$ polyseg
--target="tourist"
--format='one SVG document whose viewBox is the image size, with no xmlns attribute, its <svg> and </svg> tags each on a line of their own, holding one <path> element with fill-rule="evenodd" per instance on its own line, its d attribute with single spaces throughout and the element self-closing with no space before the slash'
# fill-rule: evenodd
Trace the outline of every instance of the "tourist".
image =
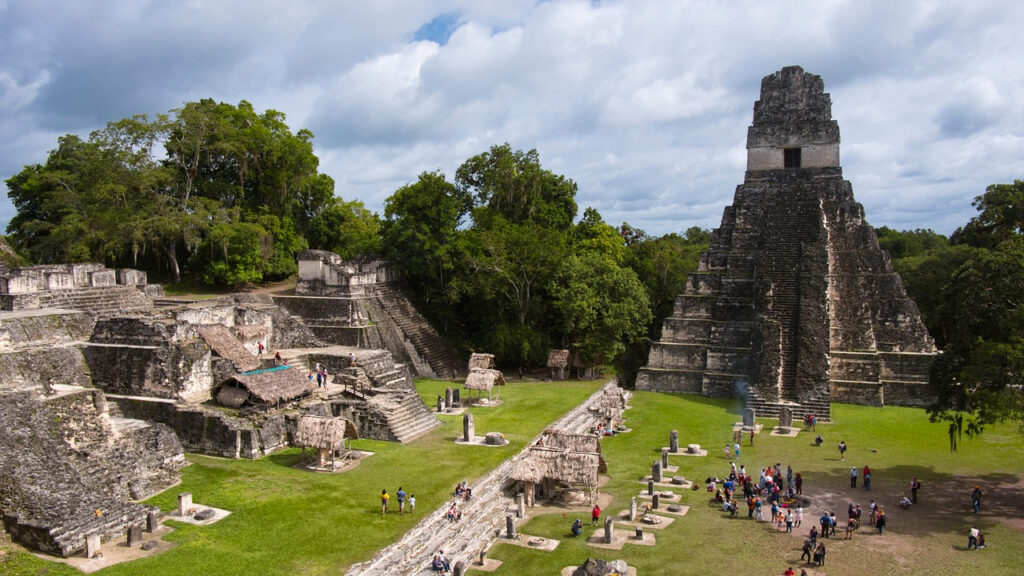
<svg viewBox="0 0 1024 576">
<path fill-rule="evenodd" d="M 878 508 L 876 501 L 872 499 L 869 505 L 869 522 L 873 525 L 875 524 Z"/>
<path fill-rule="evenodd" d="M 972 493 L 972 501 L 973 509 L 975 513 L 980 513 L 981 506 L 982 492 L 979 486 L 976 485 Z"/>
<path fill-rule="evenodd" d="M 795 526 L 800 527 L 802 523 L 803 517 L 803 506 L 798 506 L 795 517 Z"/>
<path fill-rule="evenodd" d="M 258 354 L 258 356 L 262 356 L 264 351 L 264 346 L 262 342 L 260 341 L 257 346 Z"/>
<path fill-rule="evenodd" d="M 972 527 L 970 530 L 969 535 L 967 549 L 978 549 L 978 538 L 981 532 L 976 528 Z"/>
<path fill-rule="evenodd" d="M 754 515 L 757 520 L 765 521 L 762 510 L 763 505 L 760 498 L 755 498 L 754 505 Z"/>
<path fill-rule="evenodd" d="M 794 522 L 794 517 L 791 510 L 787 510 L 785 518 L 786 530 L 787 533 L 792 533 Z"/>
<path fill-rule="evenodd" d="M 317 388 L 323 387 L 322 386 L 323 382 L 322 381 L 322 373 L 318 371 L 316 372 L 316 376 Z"/>
<path fill-rule="evenodd" d="M 282 362 L 282 358 L 280 352 L 281 351 L 276 351 L 275 354 L 274 359 L 275 365 L 281 366 Z"/>
<path fill-rule="evenodd" d="M 356 367 L 356 357 L 354 353 L 355 352 L 350 352 L 349 359 L 349 366 L 352 367 Z"/>
<path fill-rule="evenodd" d="M 814 561 L 817 566 L 823 566 L 825 563 L 826 552 L 826 548 L 823 542 L 819 542 L 817 547 L 814 553 Z"/>
<path fill-rule="evenodd" d="M 390 497 L 384 488 L 381 493 L 382 516 L 386 514 L 388 505 L 388 502 Z"/>
<path fill-rule="evenodd" d="M 823 443 L 823 437 L 819 435 L 816 435 L 814 443 L 815 443 L 815 446 L 820 447 Z"/>
<path fill-rule="evenodd" d="M 884 533 L 884 528 L 887 522 L 887 518 L 885 514 L 884 509 L 879 508 L 875 521 L 875 525 L 880 535 Z"/>
<path fill-rule="evenodd" d="M 400 515 L 404 514 L 404 510 L 406 499 L 406 493 L 401 486 L 396 493 L 396 497 L 398 502 Z"/>
<path fill-rule="evenodd" d="M 796 494 L 801 495 L 803 486 L 803 479 L 801 473 L 796 473 L 794 477 L 794 483 L 796 491 Z"/>
<path fill-rule="evenodd" d="M 755 508 L 755 497 L 751 494 L 747 496 L 746 500 L 748 507 L 748 519 L 752 519 L 754 514 Z"/>
<path fill-rule="evenodd" d="M 871 480 L 871 472 L 868 466 L 864 465 L 862 470 L 863 480 L 864 487 L 867 492 L 871 490 L 870 484 Z"/>
<path fill-rule="evenodd" d="M 857 520 L 854 518 L 850 518 L 846 527 L 845 534 L 845 539 L 848 540 L 852 539 L 853 533 L 857 527 Z"/>
<path fill-rule="evenodd" d="M 431 567 L 433 571 L 437 573 L 444 574 L 446 571 L 443 563 L 438 555 L 434 555 L 431 563 Z"/>
<path fill-rule="evenodd" d="M 830 519 L 827 511 L 819 518 L 819 523 L 821 527 L 821 531 L 820 533 L 823 538 L 828 538 L 830 533 Z"/>
<path fill-rule="evenodd" d="M 805 556 L 807 559 L 807 563 L 811 563 L 812 559 L 812 550 L 814 546 L 809 538 L 804 540 L 802 548 L 802 554 L 800 558 L 802 562 Z"/>
<path fill-rule="evenodd" d="M 749 438 L 750 446 L 754 446 L 754 433 L 755 435 L 754 427 L 751 427 L 749 431 Z"/>
<path fill-rule="evenodd" d="M 414 513 L 415 509 L 415 495 L 413 494 L 414 495 L 410 495 L 408 500 L 410 509 L 410 514 Z"/>
<path fill-rule="evenodd" d="M 442 563 L 444 568 L 445 572 L 450 572 L 451 568 L 450 565 L 450 561 L 445 554 L 443 550 L 439 550 L 438 556 Z"/>
<path fill-rule="evenodd" d="M 910 483 L 911 497 L 913 504 L 917 504 L 918 498 L 918 492 L 921 486 L 921 484 L 915 476 Z"/>
<path fill-rule="evenodd" d="M 851 488 L 856 488 L 856 486 L 858 475 L 858 471 L 855 465 L 850 470 L 850 480 Z"/>
<path fill-rule="evenodd" d="M 845 453 L 847 450 L 847 446 L 845 442 L 845 440 L 844 440 L 839 443 L 838 448 L 841 458 L 841 460 L 845 460 Z"/>
<path fill-rule="evenodd" d="M 794 570 L 790 565 L 784 573 L 784 576 L 796 576 Z"/>
<path fill-rule="evenodd" d="M 729 443 L 725 444 L 724 450 L 725 458 L 728 459 L 731 457 L 731 448 Z"/>
<path fill-rule="evenodd" d="M 601 512 L 601 509 L 598 504 L 595 504 L 592 510 L 592 526 L 597 524 L 599 520 Z"/>
<path fill-rule="evenodd" d="M 901 509 L 909 509 L 913 506 L 913 501 L 905 495 L 904 495 L 899 503 Z"/>
<path fill-rule="evenodd" d="M 812 526 L 812 527 L 809 533 L 809 540 L 810 538 L 812 548 L 816 546 L 819 534 L 818 529 L 817 531 L 817 526 Z"/>
<path fill-rule="evenodd" d="M 579 536 L 582 531 L 582 521 L 578 518 L 576 518 L 573 523 L 571 527 L 571 532 L 574 537 Z"/>
<path fill-rule="evenodd" d="M 734 447 L 735 455 L 738 459 L 741 455 L 740 450 L 740 444 L 735 442 Z"/>
</svg>

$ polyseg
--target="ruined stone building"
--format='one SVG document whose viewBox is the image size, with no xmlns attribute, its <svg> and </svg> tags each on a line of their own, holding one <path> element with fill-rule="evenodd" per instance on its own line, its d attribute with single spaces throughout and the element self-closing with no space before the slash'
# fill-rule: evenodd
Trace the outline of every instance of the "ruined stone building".
<svg viewBox="0 0 1024 576">
<path fill-rule="evenodd" d="M 689 276 L 686 292 L 677 297 L 673 314 L 664 321 L 661 338 L 650 350 L 648 364 L 638 376 L 636 389 L 745 397 L 760 415 L 777 414 L 782 405 L 791 407 L 798 416 L 810 412 L 828 419 L 830 401 L 870 404 L 922 405 L 928 401 L 927 372 L 936 351 L 914 302 L 910 300 L 853 196 L 851 184 L 843 179 L 840 164 L 838 123 L 831 117 L 831 100 L 820 77 L 789 66 L 764 78 L 747 139 L 747 168 L 743 183 L 737 187 L 732 205 L 725 208 L 720 227 L 714 231 L 709 250 L 701 256 L 698 271 Z"/>
<path fill-rule="evenodd" d="M 317 331 L 266 295 L 235 295 L 197 302 L 153 301 L 163 295 L 159 286 L 148 285 L 143 271 L 109 270 L 97 264 L 0 268 L 0 515 L 4 529 L 23 545 L 65 557 L 82 551 L 88 541 L 113 540 L 159 523 L 160 510 L 135 503 L 178 482 L 186 451 L 232 458 L 256 458 L 293 444 L 301 417 L 344 418 L 360 438 L 407 442 L 441 424 L 415 391 L 412 370 L 381 345 L 385 339 L 356 341 L 353 346 L 325 345 Z M 310 372 L 318 364 L 332 375 L 332 386 L 317 387 Z M 363 310 L 352 298 L 334 298 L 322 306 Z M 369 322 L 361 330 L 379 335 L 387 330 Z M 271 351 L 285 351 L 287 363 L 275 361 Z"/>
</svg>

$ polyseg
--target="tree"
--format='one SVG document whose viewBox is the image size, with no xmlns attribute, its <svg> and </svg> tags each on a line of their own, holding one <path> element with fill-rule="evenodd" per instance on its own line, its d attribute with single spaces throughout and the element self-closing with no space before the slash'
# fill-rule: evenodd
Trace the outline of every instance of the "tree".
<svg viewBox="0 0 1024 576">
<path fill-rule="evenodd" d="M 893 260 L 924 255 L 932 251 L 948 246 L 949 242 L 947 238 L 931 230 L 921 229 L 916 229 L 912 231 L 900 231 L 881 226 L 875 230 L 878 237 L 880 247 L 888 252 Z"/>
<path fill-rule="evenodd" d="M 366 208 L 362 202 L 358 201 L 345 202 L 339 198 L 333 198 L 310 224 L 307 231 L 310 248 L 334 252 L 344 259 L 351 259 L 366 255 L 381 253 L 381 222 L 378 216 Z"/>
<path fill-rule="evenodd" d="M 985 248 L 994 248 L 1002 242 L 1021 236 L 1024 231 L 1024 180 L 1015 180 L 1014 184 L 996 184 L 989 186 L 984 194 L 975 198 L 972 205 L 979 210 L 979 214 L 973 218 L 964 226 L 956 230 L 950 240 L 955 244 L 965 244 Z"/>
</svg>

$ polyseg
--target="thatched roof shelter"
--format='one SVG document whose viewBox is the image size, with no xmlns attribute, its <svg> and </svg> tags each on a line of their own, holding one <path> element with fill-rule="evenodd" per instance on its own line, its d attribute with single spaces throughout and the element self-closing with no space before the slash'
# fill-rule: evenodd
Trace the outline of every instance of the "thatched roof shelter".
<svg viewBox="0 0 1024 576">
<path fill-rule="evenodd" d="M 600 438 L 593 434 L 580 434 L 554 429 L 548 429 L 542 434 L 543 446 L 547 448 L 565 450 L 575 452 L 600 453 Z"/>
<path fill-rule="evenodd" d="M 267 326 L 256 324 L 251 325 L 236 325 L 234 329 L 239 336 L 245 339 L 260 338 L 266 337 L 269 332 L 269 328 Z"/>
<path fill-rule="evenodd" d="M 473 369 L 467 376 L 465 383 L 465 388 L 469 390 L 490 391 L 494 385 L 504 386 L 505 382 L 501 371 L 491 369 Z"/>
<path fill-rule="evenodd" d="M 245 348 L 243 344 L 232 334 L 228 327 L 219 324 L 199 326 L 197 330 L 203 339 L 216 355 L 231 360 L 237 369 L 243 371 L 257 370 L 260 366 L 260 360 Z"/>
<path fill-rule="evenodd" d="M 267 405 L 290 401 L 310 393 L 314 390 L 315 384 L 297 371 L 287 366 L 282 366 L 269 369 L 249 372 L 233 375 L 222 384 L 217 395 L 218 402 L 230 406 L 241 406 L 244 402 Z M 231 387 L 247 391 L 246 397 L 242 397 L 241 392 L 231 391 Z"/>
<path fill-rule="evenodd" d="M 331 450 L 344 450 L 346 438 L 358 439 L 358 432 L 355 426 L 351 421 L 338 417 L 329 417 L 310 415 L 303 415 L 299 420 L 293 443 L 297 446 Z"/>
<path fill-rule="evenodd" d="M 511 478 L 516 481 L 533 484 L 540 484 L 546 481 L 554 481 L 576 486 L 583 486 L 593 490 L 598 484 L 600 456 L 596 453 L 572 452 L 565 450 L 534 446 L 517 463 L 511 474 Z"/>
<path fill-rule="evenodd" d="M 551 349 L 549 353 L 546 366 L 549 368 L 559 368 L 563 369 L 569 366 L 569 350 L 561 350 Z"/>
<path fill-rule="evenodd" d="M 606 419 L 613 420 L 621 420 L 622 414 L 626 408 L 627 402 L 627 398 L 624 391 L 616 387 L 606 387 L 602 390 L 602 394 L 589 406 L 589 410 L 597 413 Z"/>
<path fill-rule="evenodd" d="M 495 367 L 494 356 L 493 354 L 478 353 L 474 353 L 470 355 L 468 367 L 470 371 L 477 369 L 492 369 Z"/>
</svg>

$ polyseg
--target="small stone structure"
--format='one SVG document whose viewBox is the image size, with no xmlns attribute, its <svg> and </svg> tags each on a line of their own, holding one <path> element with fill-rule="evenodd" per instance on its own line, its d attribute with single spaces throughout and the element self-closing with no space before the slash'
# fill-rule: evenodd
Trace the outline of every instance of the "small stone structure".
<svg viewBox="0 0 1024 576">
<path fill-rule="evenodd" d="M 510 476 L 526 496 L 527 505 L 534 506 L 537 495 L 571 501 L 576 499 L 573 494 L 585 491 L 591 505 L 595 501 L 599 473 L 607 471 L 607 466 L 601 454 L 599 439 L 594 435 L 573 433 L 548 428 L 541 436 L 540 442 L 530 447 L 526 456 L 517 463 Z"/>
<path fill-rule="evenodd" d="M 625 575 L 629 573 L 629 569 L 627 563 L 622 560 L 607 561 L 600 559 L 588 558 L 583 564 L 573 571 L 572 576 L 604 576 Z"/>
<path fill-rule="evenodd" d="M 781 432 L 788 432 L 792 425 L 793 418 L 792 409 L 789 407 L 781 407 L 779 414 L 779 422 L 778 426 Z"/>
<path fill-rule="evenodd" d="M 358 438 L 358 432 L 352 423 L 342 418 L 311 415 L 300 416 L 293 443 L 297 446 L 302 447 L 304 452 L 307 447 L 312 448 L 316 451 L 317 457 L 316 468 L 333 468 L 337 466 L 338 459 L 347 460 L 350 454 L 350 440 Z"/>
<path fill-rule="evenodd" d="M 129 269 L 112 270 L 97 263 L 81 263 L 61 265 L 45 265 L 15 268 L 0 268 L 0 310 L 9 311 L 40 309 L 60 309 L 81 310 L 103 317 L 142 314 L 149 312 L 153 307 L 151 298 L 164 295 L 161 286 L 147 284 L 146 272 Z"/>
<path fill-rule="evenodd" d="M 475 392 L 478 399 L 482 398 L 484 393 L 487 393 L 488 402 L 494 402 L 496 398 L 493 393 L 495 386 L 505 386 L 505 381 L 503 375 L 499 370 L 476 368 L 471 370 L 467 376 L 464 384 L 467 394 L 471 398 L 467 401 L 472 403 L 471 395 Z M 497 396 L 500 397 L 500 391 Z"/>
<path fill-rule="evenodd" d="M 799 418 L 810 412 L 822 420 L 830 419 L 830 400 L 873 405 L 885 404 L 923 406 L 932 399 L 927 386 L 928 369 L 937 352 L 917 310 L 889 262 L 841 170 L 839 159 L 839 126 L 831 117 L 831 101 L 821 78 L 793 65 L 764 77 L 747 138 L 747 171 L 731 205 L 725 208 L 720 227 L 713 232 L 709 250 L 701 256 L 698 270 L 689 276 L 686 292 L 677 297 L 673 314 L 664 320 L 661 340 L 651 346 L 647 367 L 641 369 L 635 387 L 640 390 L 699 393 L 708 396 L 740 396 L 764 416 L 776 416 L 782 405 L 791 406 Z"/>
<path fill-rule="evenodd" d="M 558 381 L 564 380 L 568 378 L 569 356 L 569 350 L 565 350 L 550 349 L 546 365 L 550 372 L 550 376 L 551 380 Z"/>
</svg>

